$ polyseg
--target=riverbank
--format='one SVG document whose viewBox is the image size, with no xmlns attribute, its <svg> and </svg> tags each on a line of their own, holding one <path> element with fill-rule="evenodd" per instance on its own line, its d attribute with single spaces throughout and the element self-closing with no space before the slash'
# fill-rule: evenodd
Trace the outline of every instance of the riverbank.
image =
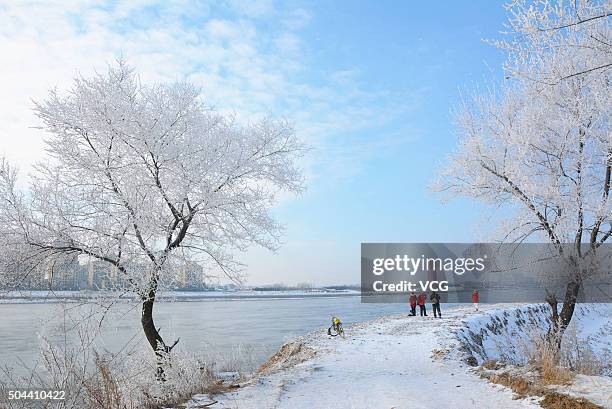
<svg viewBox="0 0 612 409">
<path fill-rule="evenodd" d="M 249 381 L 228 383 L 226 393 L 215 396 L 196 395 L 186 406 L 194 408 L 209 404 L 211 408 L 290 409 L 349 408 L 356 409 L 397 408 L 539 408 L 542 396 L 519 396 L 508 387 L 487 381 L 476 368 L 470 366 L 467 362 L 477 365 L 484 362 L 487 353 L 493 355 L 494 349 L 491 334 L 513 334 L 514 320 L 508 312 L 506 331 L 498 331 L 488 325 L 491 319 L 503 321 L 504 312 L 520 310 L 525 306 L 508 305 L 485 306 L 477 313 L 472 306 L 460 307 L 445 311 L 442 319 L 427 317 L 412 317 L 405 314 L 385 317 L 348 327 L 345 339 L 327 336 L 323 329 L 293 340 L 285 345 Z M 612 395 L 612 383 L 608 377 L 597 377 L 597 383 L 589 385 L 590 379 L 579 378 L 580 385 L 570 390 L 576 395 L 595 398 L 602 407 L 610 407 L 608 397 Z M 489 335 L 481 343 L 479 359 L 483 362 L 474 363 L 478 342 L 470 349 L 467 339 L 476 339 L 487 331 Z M 581 318 L 588 322 L 591 316 L 584 313 Z M 596 334 L 595 325 L 591 323 L 589 331 Z M 600 327 L 605 329 L 609 323 L 601 322 Z M 605 337 L 599 337 L 600 342 L 609 342 Z"/>
<path fill-rule="evenodd" d="M 291 299 L 309 297 L 337 297 L 346 296 L 355 297 L 360 296 L 360 292 L 352 289 L 343 290 L 323 288 L 307 290 L 252 290 L 254 289 L 224 291 L 220 290 L 208 291 L 165 291 L 158 293 L 157 302 L 180 302 L 211 300 L 269 299 Z M 51 303 L 83 302 L 103 300 L 115 302 L 121 300 L 127 302 L 139 301 L 135 294 L 127 292 L 99 291 L 85 290 L 38 291 L 32 290 L 10 291 L 0 290 L 0 304 L 16 304 L 23 303 L 28 304 Z"/>
</svg>

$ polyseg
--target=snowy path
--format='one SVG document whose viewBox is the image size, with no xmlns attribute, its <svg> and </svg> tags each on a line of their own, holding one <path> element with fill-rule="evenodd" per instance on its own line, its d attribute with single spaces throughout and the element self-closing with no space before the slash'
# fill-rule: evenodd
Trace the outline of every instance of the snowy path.
<svg viewBox="0 0 612 409">
<path fill-rule="evenodd" d="M 443 319 L 412 317 L 405 315 L 384 318 L 348 328 L 346 339 L 328 337 L 322 330 L 295 341 L 304 345 L 292 356 L 298 363 L 260 376 L 241 388 L 224 396 L 213 408 L 252 409 L 313 409 L 325 408 L 346 409 L 457 408 L 539 408 L 535 400 L 514 400 L 512 394 L 508 389 L 483 381 L 468 368 L 455 360 L 440 359 L 438 351 L 455 347 L 450 331 L 458 326 L 461 319 L 474 313 L 471 308 L 463 307 L 450 311 L 446 311 Z"/>
</svg>

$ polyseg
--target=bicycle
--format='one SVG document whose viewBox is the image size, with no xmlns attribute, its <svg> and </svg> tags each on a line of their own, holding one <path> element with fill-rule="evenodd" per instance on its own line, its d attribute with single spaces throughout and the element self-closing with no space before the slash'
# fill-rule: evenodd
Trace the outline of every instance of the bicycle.
<svg viewBox="0 0 612 409">
<path fill-rule="evenodd" d="M 344 332 L 343 328 L 342 323 L 339 318 L 334 316 L 333 318 L 332 316 L 332 326 L 329 327 L 327 333 L 330 336 L 334 337 L 340 335 L 343 339 L 344 337 Z"/>
</svg>

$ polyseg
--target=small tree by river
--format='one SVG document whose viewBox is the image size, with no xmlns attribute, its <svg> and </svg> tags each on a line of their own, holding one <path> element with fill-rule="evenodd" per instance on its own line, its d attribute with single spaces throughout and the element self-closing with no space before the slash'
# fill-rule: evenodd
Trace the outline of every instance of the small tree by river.
<svg viewBox="0 0 612 409">
<path fill-rule="evenodd" d="M 256 243 L 272 249 L 277 245 L 281 228 L 268 214 L 278 191 L 296 192 L 302 190 L 302 178 L 295 161 L 302 149 L 291 126 L 285 121 L 268 118 L 241 126 L 230 116 L 221 115 L 204 103 L 198 88 L 188 83 L 144 85 L 128 65 L 120 61 L 105 72 L 89 78 L 78 77 L 67 92 L 51 91 L 45 100 L 35 102 L 34 111 L 46 133 L 47 160 L 37 164 L 30 176 L 28 189 L 20 190 L 17 171 L 5 160 L 0 160 L 0 191 L 1 279 L 14 285 L 77 256 L 104 263 L 116 273 L 123 290 L 134 293 L 141 304 L 141 325 L 151 348 L 160 359 L 158 376 L 163 379 L 163 359 L 167 358 L 178 341 L 170 342 L 163 338 L 155 324 L 153 311 L 158 291 L 173 280 L 182 267 L 194 262 L 211 262 L 231 279 L 241 280 L 241 264 L 233 259 L 232 252 Z"/>
</svg>

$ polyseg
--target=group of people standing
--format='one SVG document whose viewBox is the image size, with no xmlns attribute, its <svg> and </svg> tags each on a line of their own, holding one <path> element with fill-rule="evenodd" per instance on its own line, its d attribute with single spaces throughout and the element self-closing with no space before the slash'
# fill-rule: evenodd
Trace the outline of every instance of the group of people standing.
<svg viewBox="0 0 612 409">
<path fill-rule="evenodd" d="M 427 316 L 426 305 L 427 295 L 424 291 L 417 296 L 414 292 L 410 294 L 409 301 L 411 309 L 411 315 L 416 317 L 416 308 L 418 304 L 421 316 Z M 431 300 L 432 308 L 434 313 L 434 317 L 442 318 L 440 306 L 440 295 L 436 291 L 432 291 L 429 297 L 430 302 Z M 479 295 L 478 290 L 474 289 L 472 295 L 472 301 L 477 312 L 478 311 Z"/>
<path fill-rule="evenodd" d="M 427 316 L 426 305 L 427 295 L 424 291 L 417 296 L 414 292 L 410 294 L 409 301 L 411 309 L 411 315 L 414 316 L 416 315 L 416 308 L 418 304 L 420 311 L 420 316 Z M 431 302 L 434 313 L 434 317 L 438 317 L 441 318 L 440 301 L 440 297 L 438 293 L 433 290 L 429 298 Z"/>
</svg>

